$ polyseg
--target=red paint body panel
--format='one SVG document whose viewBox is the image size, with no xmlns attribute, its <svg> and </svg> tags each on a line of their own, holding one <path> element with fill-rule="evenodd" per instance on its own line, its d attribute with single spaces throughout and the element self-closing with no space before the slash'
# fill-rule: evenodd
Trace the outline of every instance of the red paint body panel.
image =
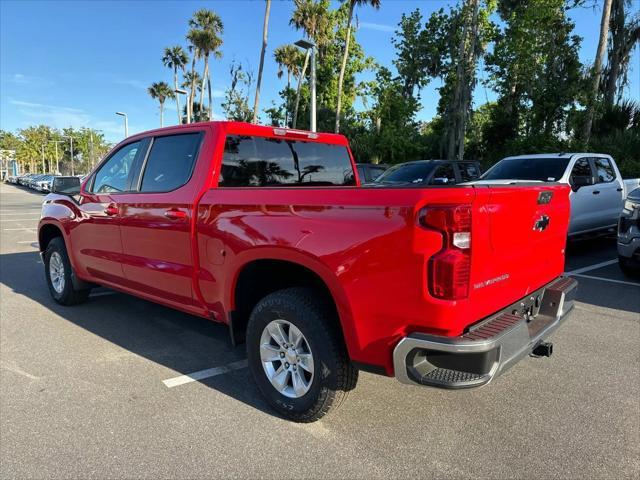
<svg viewBox="0 0 640 480">
<path fill-rule="evenodd" d="M 251 260 L 272 259 L 293 262 L 314 271 L 325 283 L 336 303 L 349 353 L 353 360 L 382 367 L 393 375 L 392 352 L 399 339 L 415 331 L 451 336 L 459 335 L 469 326 L 544 285 L 562 273 L 569 214 L 568 186 L 549 184 L 530 186 L 456 186 L 450 187 L 369 189 L 356 187 L 218 188 L 217 184 L 226 133 L 274 137 L 274 129 L 234 122 L 213 122 L 159 130 L 132 137 L 125 142 L 156 134 L 204 130 L 205 138 L 190 182 L 173 192 L 159 194 L 131 193 L 114 194 L 100 199 L 82 189 L 80 206 L 60 195 L 51 194 L 44 205 L 41 226 L 52 223 L 62 228 L 74 268 L 80 278 L 122 290 L 187 312 L 227 322 L 234 305 L 234 289 L 240 272 Z M 444 247 L 441 233 L 418 226 L 418 214 L 424 206 L 469 204 L 472 210 L 470 283 L 468 297 L 454 302 L 431 297 L 427 284 L 428 260 Z M 321 133 L 310 139 L 307 132 L 295 132 L 290 138 L 348 146 L 344 136 Z M 544 214 L 551 219 L 547 229 L 535 232 L 532 225 Z M 553 200 L 548 204 L 537 203 L 540 191 L 553 191 Z M 103 210 L 111 202 L 117 203 L 119 215 L 109 216 Z M 184 212 L 184 218 L 166 218 L 169 210 Z"/>
</svg>

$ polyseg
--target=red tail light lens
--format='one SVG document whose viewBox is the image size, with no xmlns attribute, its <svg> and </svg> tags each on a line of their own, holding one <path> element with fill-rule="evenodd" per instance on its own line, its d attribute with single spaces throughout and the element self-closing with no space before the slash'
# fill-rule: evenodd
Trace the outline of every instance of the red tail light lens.
<svg viewBox="0 0 640 480">
<path fill-rule="evenodd" d="M 440 251 L 430 258 L 428 266 L 428 286 L 431 296 L 452 301 L 468 297 L 469 289 L 471 261 L 471 205 L 445 205 L 435 207 L 426 207 L 420 211 L 419 220 L 421 226 L 440 232 L 443 237 L 443 247 Z"/>
</svg>

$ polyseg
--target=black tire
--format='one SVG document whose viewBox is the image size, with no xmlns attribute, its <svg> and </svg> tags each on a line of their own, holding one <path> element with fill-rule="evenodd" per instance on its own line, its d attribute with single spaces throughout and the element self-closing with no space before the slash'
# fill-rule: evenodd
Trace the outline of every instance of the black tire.
<svg viewBox="0 0 640 480">
<path fill-rule="evenodd" d="M 628 257 L 618 256 L 618 260 L 619 266 L 624 275 L 632 279 L 640 279 L 640 261 Z"/>
<path fill-rule="evenodd" d="M 64 241 L 61 237 L 56 237 L 49 242 L 45 251 L 44 257 L 45 275 L 50 294 L 57 303 L 67 306 L 78 304 L 86 301 L 90 293 L 90 289 L 78 289 L 74 288 L 72 277 L 72 269 Z M 51 258 L 56 253 L 61 260 L 64 268 L 63 276 L 64 280 L 64 285 L 61 291 L 57 291 L 53 284 L 50 273 Z"/>
<path fill-rule="evenodd" d="M 334 312 L 326 304 L 315 290 L 307 288 L 289 288 L 272 293 L 261 300 L 254 309 L 249 320 L 246 339 L 249 368 L 260 390 L 270 405 L 279 413 L 288 419 L 298 422 L 313 422 L 323 417 L 330 409 L 338 407 L 357 383 L 358 371 L 349 360 Z M 267 376 L 261 360 L 260 351 L 261 336 L 267 325 L 275 319 L 282 319 L 294 325 L 302 332 L 313 354 L 313 377 L 308 391 L 298 398 L 291 398 L 284 395 L 275 388 Z"/>
</svg>

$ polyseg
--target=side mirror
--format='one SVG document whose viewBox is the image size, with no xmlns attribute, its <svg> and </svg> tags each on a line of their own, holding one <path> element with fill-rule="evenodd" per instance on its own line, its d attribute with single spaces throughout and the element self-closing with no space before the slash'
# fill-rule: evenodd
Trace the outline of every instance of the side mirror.
<svg viewBox="0 0 640 480">
<path fill-rule="evenodd" d="M 579 190 L 579 188 L 593 184 L 593 178 L 590 176 L 574 176 L 571 180 L 571 186 L 573 191 L 575 192 Z"/>
<path fill-rule="evenodd" d="M 63 195 L 72 196 L 80 194 L 80 184 L 81 186 L 80 178 L 73 176 L 64 177 L 58 176 L 53 178 L 51 192 Z"/>
</svg>

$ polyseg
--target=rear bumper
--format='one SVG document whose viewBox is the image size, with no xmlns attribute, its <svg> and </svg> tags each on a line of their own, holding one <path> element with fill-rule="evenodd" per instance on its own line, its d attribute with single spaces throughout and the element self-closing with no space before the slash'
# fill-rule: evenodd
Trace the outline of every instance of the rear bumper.
<svg viewBox="0 0 640 480">
<path fill-rule="evenodd" d="M 484 385 L 526 356 L 564 321 L 573 307 L 577 284 L 576 280 L 566 277 L 559 277 L 535 292 L 475 325 L 466 333 L 458 337 L 447 337 L 416 333 L 403 338 L 395 348 L 393 356 L 395 375 L 400 382 L 404 383 L 454 389 L 474 387 Z"/>
</svg>

